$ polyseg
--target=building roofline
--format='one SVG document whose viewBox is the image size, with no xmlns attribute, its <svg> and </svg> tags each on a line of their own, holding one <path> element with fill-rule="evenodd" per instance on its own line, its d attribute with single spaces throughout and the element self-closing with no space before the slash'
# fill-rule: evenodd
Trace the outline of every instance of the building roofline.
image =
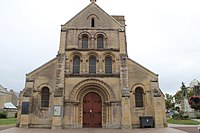
<svg viewBox="0 0 200 133">
<path fill-rule="evenodd" d="M 52 59 L 46 63 L 37 68 L 30 72 L 25 75 L 28 76 L 35 72 L 43 67 L 47 65 L 53 61 L 57 59 L 57 57 L 56 57 Z"/>
<path fill-rule="evenodd" d="M 142 65 L 135 61 L 130 58 L 127 59 L 141 67 L 147 71 L 151 73 L 156 76 L 160 76 L 159 75 L 153 72 Z"/>
<path fill-rule="evenodd" d="M 124 25 L 123 25 L 115 19 L 113 18 L 115 17 L 113 17 L 106 12 L 94 2 L 91 2 L 89 5 L 84 8 L 78 13 L 68 21 L 64 24 L 60 25 L 63 26 L 64 26 L 71 22 L 71 21 L 81 13 L 86 9 L 92 5 L 94 4 L 95 5 L 107 15 L 117 23 L 120 25 L 118 26 L 126 26 Z M 61 26 L 61 28 L 62 28 L 62 27 Z"/>
</svg>

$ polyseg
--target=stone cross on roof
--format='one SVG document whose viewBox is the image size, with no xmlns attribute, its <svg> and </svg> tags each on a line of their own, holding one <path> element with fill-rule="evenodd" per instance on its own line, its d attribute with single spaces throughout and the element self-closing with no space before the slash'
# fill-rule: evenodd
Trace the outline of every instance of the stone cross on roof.
<svg viewBox="0 0 200 133">
<path fill-rule="evenodd" d="M 96 2 L 96 0 L 89 0 L 92 2 Z"/>
</svg>

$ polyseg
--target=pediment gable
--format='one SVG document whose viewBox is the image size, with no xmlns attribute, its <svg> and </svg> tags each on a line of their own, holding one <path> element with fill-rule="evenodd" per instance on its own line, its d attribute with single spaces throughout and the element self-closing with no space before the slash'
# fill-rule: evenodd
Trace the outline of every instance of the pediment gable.
<svg viewBox="0 0 200 133">
<path fill-rule="evenodd" d="M 90 27 L 100 28 L 115 29 L 124 27 L 124 25 L 120 23 L 121 22 L 117 20 L 113 17 L 109 15 L 96 4 L 96 3 L 93 2 L 90 4 L 75 16 L 73 18 L 63 25 L 62 26 L 63 29 L 68 28 L 92 28 Z M 94 23 L 93 27 L 92 24 L 92 23 Z"/>
</svg>

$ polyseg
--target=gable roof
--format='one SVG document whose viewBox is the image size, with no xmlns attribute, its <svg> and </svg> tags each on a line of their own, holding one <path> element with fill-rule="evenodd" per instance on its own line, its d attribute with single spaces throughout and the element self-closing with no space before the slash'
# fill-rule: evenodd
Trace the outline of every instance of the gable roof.
<svg viewBox="0 0 200 133">
<path fill-rule="evenodd" d="M 6 102 L 8 103 L 4 103 L 4 108 L 9 109 L 17 109 L 17 107 L 13 104 L 10 102 Z"/>
<path fill-rule="evenodd" d="M 1 84 L 0 86 L 0 92 L 8 92 Z"/>
<path fill-rule="evenodd" d="M 128 60 L 135 64 L 146 71 L 154 75 L 154 76 L 158 76 L 159 75 L 155 73 L 143 66 L 130 58 L 128 58 Z"/>
<path fill-rule="evenodd" d="M 57 60 L 57 57 L 54 58 L 41 66 L 35 69 L 36 69 L 27 74 L 26 74 L 26 76 L 29 76 L 36 73 L 38 73 L 44 70 L 43 69 L 47 68 L 52 65 L 53 62 L 55 64 Z M 42 68 L 44 68 L 42 69 Z"/>
<path fill-rule="evenodd" d="M 14 93 L 19 99 L 19 94 L 21 93 L 17 92 L 14 91 Z"/>
<path fill-rule="evenodd" d="M 102 9 L 94 2 L 91 3 L 76 15 L 71 19 L 63 25 L 62 24 L 62 28 L 84 28 L 91 27 L 89 18 L 91 17 L 95 17 L 99 22 L 96 24 L 100 24 L 102 25 L 97 25 L 97 27 L 95 25 L 95 28 L 102 27 L 105 28 L 120 28 L 126 26 L 124 25 L 123 25 L 113 17 L 108 14 Z"/>
</svg>

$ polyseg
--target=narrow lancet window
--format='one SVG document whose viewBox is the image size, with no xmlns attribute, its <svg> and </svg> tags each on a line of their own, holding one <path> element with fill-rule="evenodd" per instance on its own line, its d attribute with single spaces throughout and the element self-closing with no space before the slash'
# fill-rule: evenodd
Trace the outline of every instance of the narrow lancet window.
<svg viewBox="0 0 200 133">
<path fill-rule="evenodd" d="M 91 20 L 91 27 L 95 27 L 95 21 L 93 17 Z"/>
<path fill-rule="evenodd" d="M 135 101 L 136 107 L 143 107 L 143 88 L 139 87 L 137 89 L 136 87 L 135 94 Z"/>
<path fill-rule="evenodd" d="M 88 36 L 84 35 L 82 38 L 82 48 L 88 48 Z"/>
<path fill-rule="evenodd" d="M 96 73 L 96 58 L 94 57 L 90 57 L 89 62 L 89 73 Z"/>
<path fill-rule="evenodd" d="M 112 72 L 112 59 L 110 57 L 106 57 L 105 60 L 105 73 L 107 74 L 111 74 Z"/>
<path fill-rule="evenodd" d="M 75 57 L 73 60 L 73 73 L 76 74 L 80 73 L 80 58 L 79 57 Z"/>
<path fill-rule="evenodd" d="M 97 48 L 104 48 L 104 39 L 102 35 L 99 35 L 97 38 Z"/>
<path fill-rule="evenodd" d="M 49 107 L 49 94 L 50 96 L 49 92 L 49 88 L 45 87 L 43 89 L 42 87 L 41 94 L 41 107 Z"/>
</svg>

